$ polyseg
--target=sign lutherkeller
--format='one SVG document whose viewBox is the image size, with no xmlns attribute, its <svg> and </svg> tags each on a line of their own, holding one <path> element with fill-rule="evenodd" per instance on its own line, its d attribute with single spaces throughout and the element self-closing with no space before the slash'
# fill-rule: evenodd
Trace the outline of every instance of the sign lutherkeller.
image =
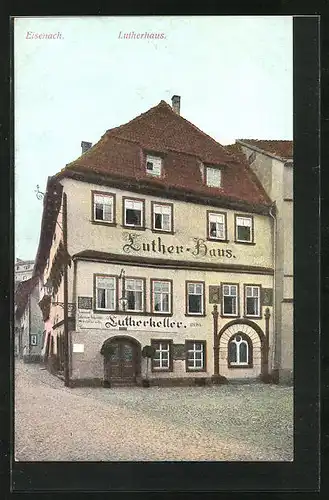
<svg viewBox="0 0 329 500">
<path fill-rule="evenodd" d="M 79 309 L 77 313 L 77 329 L 97 329 L 120 330 L 133 330 L 178 331 L 182 331 L 187 328 L 192 328 L 201 327 L 202 325 L 196 322 L 182 321 L 170 317 L 142 316 L 143 317 L 126 314 L 101 314 L 95 313 L 91 310 L 83 309 Z"/>
</svg>

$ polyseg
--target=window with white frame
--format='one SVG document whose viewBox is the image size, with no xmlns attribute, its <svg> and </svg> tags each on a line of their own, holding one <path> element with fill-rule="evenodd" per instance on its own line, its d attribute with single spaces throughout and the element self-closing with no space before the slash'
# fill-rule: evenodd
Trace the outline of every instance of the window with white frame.
<svg viewBox="0 0 329 500">
<path fill-rule="evenodd" d="M 186 341 L 186 371 L 192 371 L 205 370 L 205 341 Z"/>
<path fill-rule="evenodd" d="M 212 167 L 206 167 L 206 184 L 211 187 L 221 187 L 221 169 Z"/>
<path fill-rule="evenodd" d="M 171 288 L 172 282 L 168 281 L 152 280 L 152 313 L 171 313 L 171 295 L 172 293 Z"/>
<path fill-rule="evenodd" d="M 139 227 L 143 227 L 144 223 L 144 204 L 142 200 L 130 199 L 124 199 L 124 225 L 126 226 Z"/>
<path fill-rule="evenodd" d="M 144 280 L 136 278 L 125 278 L 125 296 L 127 300 L 126 310 L 129 311 L 139 311 L 139 312 L 144 310 Z"/>
<path fill-rule="evenodd" d="M 151 155 L 147 155 L 146 158 L 146 172 L 154 176 L 161 176 L 162 166 L 162 158 L 157 156 Z"/>
<path fill-rule="evenodd" d="M 33 346 L 37 346 L 37 335 L 35 334 L 31 334 L 30 337 L 30 345 Z"/>
<path fill-rule="evenodd" d="M 152 204 L 153 214 L 153 230 L 168 231 L 168 232 L 172 231 L 172 205 L 166 204 L 162 204 L 154 203 Z"/>
<path fill-rule="evenodd" d="M 223 284 L 222 287 L 222 314 L 229 316 L 237 316 L 238 298 L 238 289 L 237 285 Z"/>
<path fill-rule="evenodd" d="M 225 222 L 225 214 L 219 213 L 208 213 L 208 234 L 210 239 L 221 240 L 225 240 L 226 233 Z"/>
<path fill-rule="evenodd" d="M 112 276 L 96 276 L 96 309 L 100 310 L 104 310 L 113 311 L 116 309 L 116 278 Z"/>
<path fill-rule="evenodd" d="M 187 296 L 186 300 L 187 304 L 187 314 L 192 315 L 204 315 L 204 282 L 187 282 Z"/>
<path fill-rule="evenodd" d="M 260 316 L 260 286 L 246 285 L 245 288 L 245 315 L 248 316 L 256 316 L 256 317 Z"/>
<path fill-rule="evenodd" d="M 94 221 L 98 221 L 110 223 L 114 223 L 114 196 L 110 194 L 102 193 L 93 193 L 93 213 Z"/>
<path fill-rule="evenodd" d="M 253 238 L 252 229 L 252 217 L 248 217 L 236 216 L 236 241 L 239 242 L 252 242 Z"/>
<path fill-rule="evenodd" d="M 161 340 L 162 341 L 151 341 L 151 345 L 155 348 L 155 353 L 152 359 L 152 370 L 166 370 L 170 371 L 172 369 L 171 356 L 171 344 L 169 341 L 165 341 Z"/>
<path fill-rule="evenodd" d="M 247 366 L 251 364 L 251 351 L 249 347 L 248 343 L 241 333 L 237 333 L 233 338 L 231 338 L 228 344 L 228 362 L 229 366 Z"/>
</svg>

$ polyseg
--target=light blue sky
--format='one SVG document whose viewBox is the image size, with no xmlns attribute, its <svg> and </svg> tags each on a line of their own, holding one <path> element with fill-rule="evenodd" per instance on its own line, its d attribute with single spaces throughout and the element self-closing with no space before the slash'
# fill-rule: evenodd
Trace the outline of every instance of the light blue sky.
<svg viewBox="0 0 329 500">
<path fill-rule="evenodd" d="M 292 139 L 292 17 L 136 17 L 16 18 L 14 32 L 15 121 L 15 256 L 24 259 L 34 259 L 38 245 L 43 202 L 37 200 L 34 191 L 37 184 L 44 190 L 48 176 L 53 175 L 81 154 L 80 140 L 96 143 L 106 130 L 126 122 L 165 99 L 170 104 L 173 93 L 181 96 L 181 114 L 225 146 L 239 138 L 278 139 Z M 138 33 L 164 33 L 166 38 L 161 40 L 123 39 L 118 36 L 131 31 Z M 62 33 L 62 39 L 26 39 L 28 30 L 34 33 Z"/>
</svg>

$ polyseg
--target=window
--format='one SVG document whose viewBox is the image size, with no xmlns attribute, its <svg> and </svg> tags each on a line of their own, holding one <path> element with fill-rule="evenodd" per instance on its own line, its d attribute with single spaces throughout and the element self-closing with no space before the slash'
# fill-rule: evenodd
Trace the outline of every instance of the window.
<svg viewBox="0 0 329 500">
<path fill-rule="evenodd" d="M 230 340 L 228 344 L 228 366 L 246 366 L 251 367 L 252 363 L 252 345 L 250 341 L 246 335 L 241 332 L 237 332 Z"/>
<path fill-rule="evenodd" d="M 211 187 L 221 187 L 221 171 L 219 168 L 207 167 L 206 170 L 206 184 Z"/>
<path fill-rule="evenodd" d="M 116 310 L 116 291 L 117 287 L 116 282 L 116 278 L 112 276 L 96 276 L 96 309 L 99 310 L 113 311 Z"/>
<path fill-rule="evenodd" d="M 172 301 L 172 282 L 167 280 L 151 280 L 152 305 L 151 307 L 152 313 L 166 313 L 170 314 L 172 309 L 171 305 Z"/>
<path fill-rule="evenodd" d="M 222 315 L 233 316 L 237 316 L 238 312 L 238 285 L 222 284 Z"/>
<path fill-rule="evenodd" d="M 244 242 L 251 243 L 253 239 L 252 222 L 252 217 L 250 217 L 236 216 L 236 241 L 239 242 Z"/>
<path fill-rule="evenodd" d="M 138 312 L 144 311 L 144 279 L 140 279 L 126 278 L 125 281 L 125 296 L 127 300 L 126 310 L 129 311 L 140 311 Z"/>
<path fill-rule="evenodd" d="M 139 227 L 143 227 L 144 223 L 144 200 L 128 199 L 124 199 L 124 225 L 126 226 Z"/>
<path fill-rule="evenodd" d="M 245 315 L 248 316 L 259 317 L 260 315 L 260 286 L 256 286 L 246 285 L 245 288 Z"/>
<path fill-rule="evenodd" d="M 110 223 L 114 223 L 114 205 L 115 207 L 114 195 L 105 193 L 101 193 L 93 192 L 93 220 L 96 221 Z"/>
<path fill-rule="evenodd" d="M 186 282 L 187 290 L 187 298 L 186 302 L 187 306 L 187 311 L 186 311 L 188 315 L 204 315 L 204 282 Z"/>
<path fill-rule="evenodd" d="M 186 341 L 186 371 L 205 371 L 206 368 L 205 363 L 205 341 Z"/>
<path fill-rule="evenodd" d="M 31 334 L 30 337 L 30 345 L 32 346 L 36 346 L 37 344 L 37 335 L 35 334 Z"/>
<path fill-rule="evenodd" d="M 157 156 L 150 155 L 146 155 L 146 172 L 149 174 L 156 176 L 161 176 L 162 164 L 162 158 Z"/>
<path fill-rule="evenodd" d="M 225 214 L 221 213 L 212 213 L 208 212 L 208 236 L 210 239 L 219 240 L 225 240 L 226 238 L 226 218 Z"/>
<path fill-rule="evenodd" d="M 156 231 L 163 231 L 170 232 L 173 230 L 172 225 L 172 218 L 173 206 L 170 204 L 152 203 L 152 218 L 153 224 L 152 229 Z"/>
<path fill-rule="evenodd" d="M 157 371 L 163 370 L 164 371 L 172 371 L 172 359 L 171 346 L 172 342 L 164 340 L 154 341 L 152 339 L 151 344 L 155 349 L 155 354 L 152 360 L 152 370 Z"/>
</svg>

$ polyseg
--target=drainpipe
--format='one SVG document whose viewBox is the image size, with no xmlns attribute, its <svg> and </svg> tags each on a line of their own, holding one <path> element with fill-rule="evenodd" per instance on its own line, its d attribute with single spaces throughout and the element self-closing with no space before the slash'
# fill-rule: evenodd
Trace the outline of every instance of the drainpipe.
<svg viewBox="0 0 329 500">
<path fill-rule="evenodd" d="M 272 371 L 277 372 L 278 368 L 278 341 L 276 328 L 277 324 L 276 319 L 276 274 L 277 240 L 277 221 L 275 211 L 276 213 L 276 206 L 275 202 L 271 205 L 269 213 L 273 220 L 273 281 L 273 339 L 272 362 Z"/>
<path fill-rule="evenodd" d="M 68 315 L 68 265 L 67 258 L 65 258 L 63 278 L 64 296 L 64 384 L 66 387 L 70 387 L 69 372 L 69 338 Z M 67 196 L 65 192 L 63 194 L 63 221 L 62 219 L 63 227 L 63 243 L 64 249 L 66 256 L 68 255 L 67 248 Z"/>
<path fill-rule="evenodd" d="M 28 323 L 29 327 L 28 328 L 28 351 L 29 357 L 30 359 L 31 351 L 31 294 L 29 294 L 28 305 L 28 312 L 29 316 Z"/>
</svg>

